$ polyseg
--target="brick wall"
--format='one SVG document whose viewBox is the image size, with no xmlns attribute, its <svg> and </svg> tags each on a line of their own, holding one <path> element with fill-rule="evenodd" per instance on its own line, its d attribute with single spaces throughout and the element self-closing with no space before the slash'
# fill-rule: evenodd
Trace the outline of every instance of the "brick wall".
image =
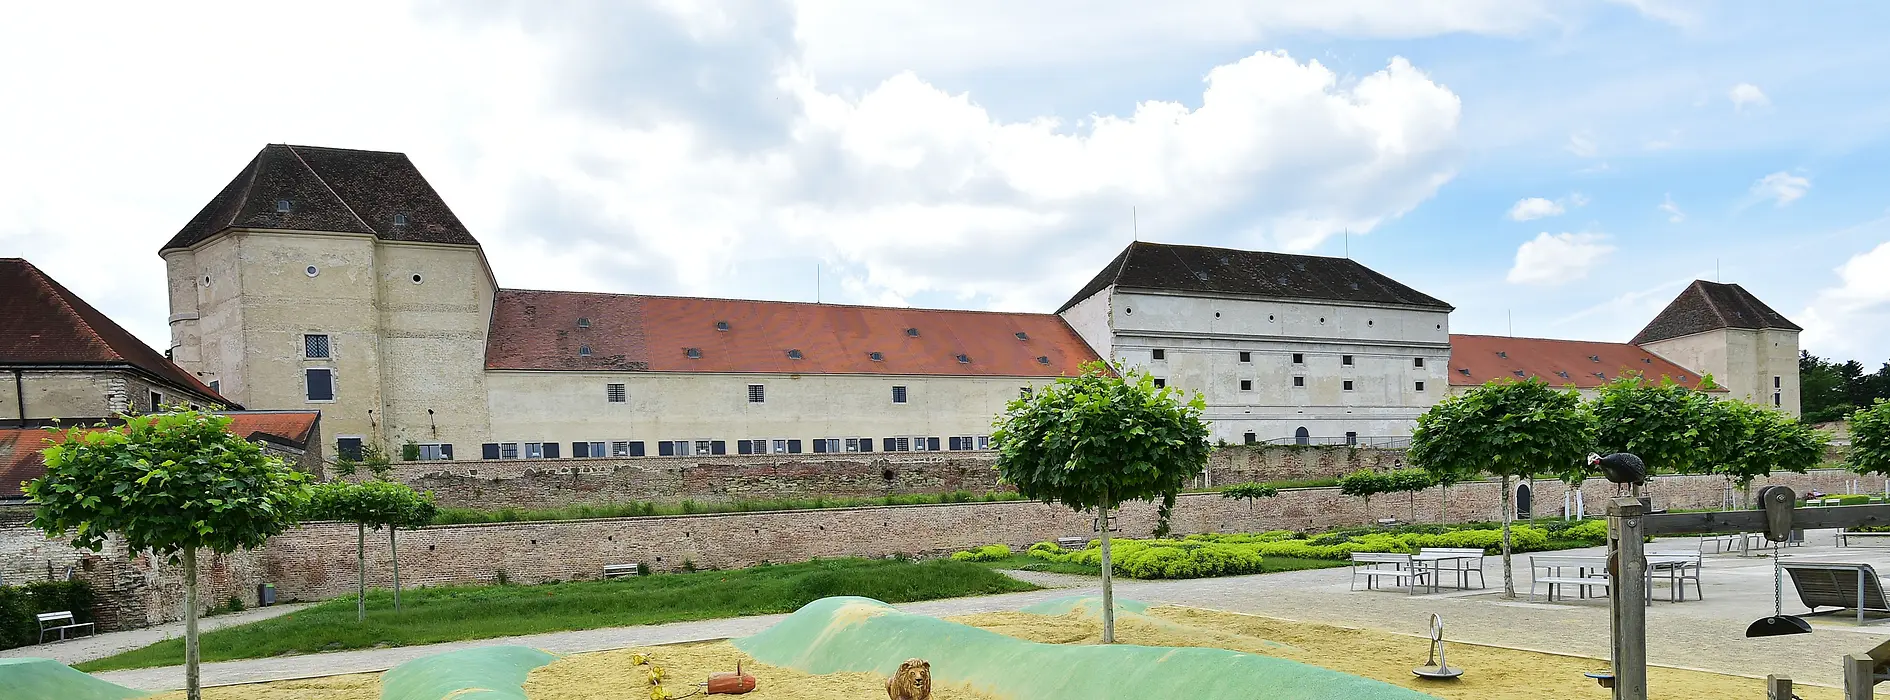
<svg viewBox="0 0 1890 700">
<path fill-rule="evenodd" d="M 1219 487 L 1245 482 L 1334 478 L 1359 469 L 1390 470 L 1401 465 L 1405 451 L 1397 449 L 1353 448 L 1343 446 L 1234 445 L 1216 448 L 1211 454 L 1203 479 L 1208 486 Z"/>
<path fill-rule="evenodd" d="M 727 568 L 837 556 L 935 555 L 985 544 L 1003 543 L 1019 549 L 1050 538 L 1089 535 L 1091 518 L 1062 508 L 1028 501 L 942 505 L 873 507 L 798 511 L 431 527 L 400 533 L 401 575 L 406 586 L 493 582 L 502 570 L 510 581 L 521 583 L 596 578 L 605 564 L 647 563 L 656 570 L 676 570 L 689 561 L 700 567 Z M 1171 524 L 1175 534 L 1281 530 L 1315 530 L 1390 518 L 1430 522 L 1440 517 L 1440 489 L 1375 499 L 1368 514 L 1363 502 L 1328 488 L 1290 490 L 1252 504 L 1205 493 L 1180 496 Z M 287 598 L 318 599 L 347 594 L 354 582 L 354 527 L 318 522 L 274 539 L 266 550 L 267 576 Z M 1726 482 L 1718 477 L 1660 477 L 1645 490 L 1660 508 L 1716 507 L 1724 497 Z M 1501 490 L 1495 482 L 1474 482 L 1449 488 L 1448 521 L 1499 519 Z M 1839 492 L 1853 475 L 1839 470 L 1803 475 L 1785 475 L 1762 482 L 1788 485 L 1799 491 Z M 369 532 L 368 563 L 370 586 L 391 586 L 386 534 Z M 1132 504 L 1124 507 L 1119 520 L 1123 536 L 1147 536 L 1156 522 L 1152 504 Z M 1558 482 L 1540 481 L 1532 497 L 1538 517 L 1558 513 L 1565 488 Z M 1592 511 L 1601 508 L 1614 486 L 1592 479 L 1582 487 Z"/>
</svg>

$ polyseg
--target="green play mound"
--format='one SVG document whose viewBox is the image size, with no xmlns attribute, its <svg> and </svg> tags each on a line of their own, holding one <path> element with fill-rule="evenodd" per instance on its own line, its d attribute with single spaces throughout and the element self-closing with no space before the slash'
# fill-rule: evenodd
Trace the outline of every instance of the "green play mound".
<svg viewBox="0 0 1890 700">
<path fill-rule="evenodd" d="M 383 674 L 381 698 L 386 700 L 526 700 L 522 686 L 531 671 L 556 659 L 553 654 L 523 646 L 496 646 L 461 650 L 415 659 L 399 665 Z"/>
<path fill-rule="evenodd" d="M 120 686 L 78 671 L 50 659 L 26 657 L 22 658 L 0 658 L 0 692 L 0 696 L 8 700 L 120 700 L 145 696 L 149 693 Z"/>
<path fill-rule="evenodd" d="M 943 683 L 964 683 L 993 694 L 1038 700 L 1187 698 L 1193 700 L 1413 700 L 1432 696 L 1373 680 L 1285 660 L 1217 649 L 1152 647 L 1128 645 L 1056 645 L 1031 642 L 931 617 L 904 613 L 876 600 L 856 597 L 835 597 L 814 601 L 766 631 L 734 642 L 737 647 L 763 663 L 794 668 L 808 673 L 869 672 L 891 675 L 905 659 L 915 657 L 929 660 L 934 680 Z M 1060 603 L 1045 610 L 1073 610 L 1080 605 Z"/>
</svg>

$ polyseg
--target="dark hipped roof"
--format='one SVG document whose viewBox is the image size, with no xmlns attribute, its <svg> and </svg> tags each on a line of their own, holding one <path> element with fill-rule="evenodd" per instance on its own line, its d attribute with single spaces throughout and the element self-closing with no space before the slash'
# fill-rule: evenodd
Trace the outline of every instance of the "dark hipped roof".
<svg viewBox="0 0 1890 700">
<path fill-rule="evenodd" d="M 1619 343 L 1496 336 L 1452 334 L 1450 338 L 1451 350 L 1448 380 L 1451 386 L 1478 386 L 1495 379 L 1516 379 L 1537 378 L 1554 387 L 1596 388 L 1620 378 L 1623 374 L 1636 373 L 1656 384 L 1668 377 L 1682 386 L 1697 389 L 1701 378 L 1699 374 L 1634 345 Z"/>
<path fill-rule="evenodd" d="M 21 484 L 44 475 L 45 468 L 40 456 L 48 440 L 54 433 L 42 428 L 0 428 L 0 498 L 14 498 L 22 496 Z M 239 412 L 227 413 L 233 420 L 227 431 L 249 440 L 265 440 L 306 450 L 308 439 L 320 415 L 318 411 L 283 411 L 279 412 Z M 86 426 L 87 433 L 98 429 Z"/>
<path fill-rule="evenodd" d="M 1057 311 L 1062 312 L 1113 284 L 1117 287 L 1248 295 L 1286 299 L 1401 305 L 1451 310 L 1451 305 L 1411 288 L 1350 259 L 1143 242 L 1134 242 Z"/>
<path fill-rule="evenodd" d="M 4 300 L 6 312 L 0 314 L 0 365 L 129 365 L 178 389 L 193 392 L 208 400 L 227 405 L 231 404 L 209 388 L 24 259 L 0 257 L 0 300 Z"/>
<path fill-rule="evenodd" d="M 384 240 L 476 245 L 476 241 L 404 153 L 271 144 L 264 147 L 162 250 L 189 247 L 227 228 L 253 228 L 373 234 Z M 277 212 L 278 200 L 290 201 L 289 213 Z M 395 214 L 406 214 L 407 225 L 395 226 Z"/>
<path fill-rule="evenodd" d="M 1768 306 L 1738 284 L 1726 284 L 1695 280 L 1630 341 L 1636 345 L 1725 328 L 1803 330 L 1799 326 Z"/>
<path fill-rule="evenodd" d="M 1059 315 L 940 310 L 784 302 L 501 289 L 496 293 L 485 362 L 489 369 L 1050 377 L 1076 375 L 1083 363 L 1100 359 Z"/>
</svg>

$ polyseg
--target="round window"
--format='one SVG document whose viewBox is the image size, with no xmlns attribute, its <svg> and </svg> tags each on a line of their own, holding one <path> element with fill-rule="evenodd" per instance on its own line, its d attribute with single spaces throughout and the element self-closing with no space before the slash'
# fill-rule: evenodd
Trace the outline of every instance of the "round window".
<svg viewBox="0 0 1890 700">
<path fill-rule="evenodd" d="M 413 284 L 421 284 L 423 280 L 422 276 L 419 274 L 415 274 L 410 277 Z"/>
<path fill-rule="evenodd" d="M 211 283 L 211 277 L 207 275 L 203 278 L 203 284 L 208 287 Z"/>
<path fill-rule="evenodd" d="M 310 265 L 305 268 L 305 274 L 309 277 L 316 277 L 319 273 L 319 268 L 313 265 Z"/>
</svg>

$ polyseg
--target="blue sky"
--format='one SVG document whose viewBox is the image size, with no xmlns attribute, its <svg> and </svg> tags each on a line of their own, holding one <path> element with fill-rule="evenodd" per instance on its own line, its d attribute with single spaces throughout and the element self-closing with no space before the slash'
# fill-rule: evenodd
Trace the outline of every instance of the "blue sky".
<svg viewBox="0 0 1890 700">
<path fill-rule="evenodd" d="M 1336 255 L 1352 257 L 1457 306 L 1454 330 L 1625 341 L 1692 278 L 1738 282 L 1805 327 L 1808 350 L 1874 364 L 1890 358 L 1890 177 L 1881 166 L 1890 154 L 1890 11 L 1863 3 L 1461 0 L 1457 2 L 1147 3 L 755 2 L 719 3 L 333 3 L 319 13 L 243 5 L 86 11 L 47 4 L 0 10 L 0 256 L 26 256 L 159 348 L 166 346 L 163 268 L 155 250 L 268 141 L 406 151 L 485 245 L 502 286 L 811 300 L 819 267 L 824 301 L 1051 311 L 1131 239 L 1131 209 L 1143 239 Z"/>
</svg>

